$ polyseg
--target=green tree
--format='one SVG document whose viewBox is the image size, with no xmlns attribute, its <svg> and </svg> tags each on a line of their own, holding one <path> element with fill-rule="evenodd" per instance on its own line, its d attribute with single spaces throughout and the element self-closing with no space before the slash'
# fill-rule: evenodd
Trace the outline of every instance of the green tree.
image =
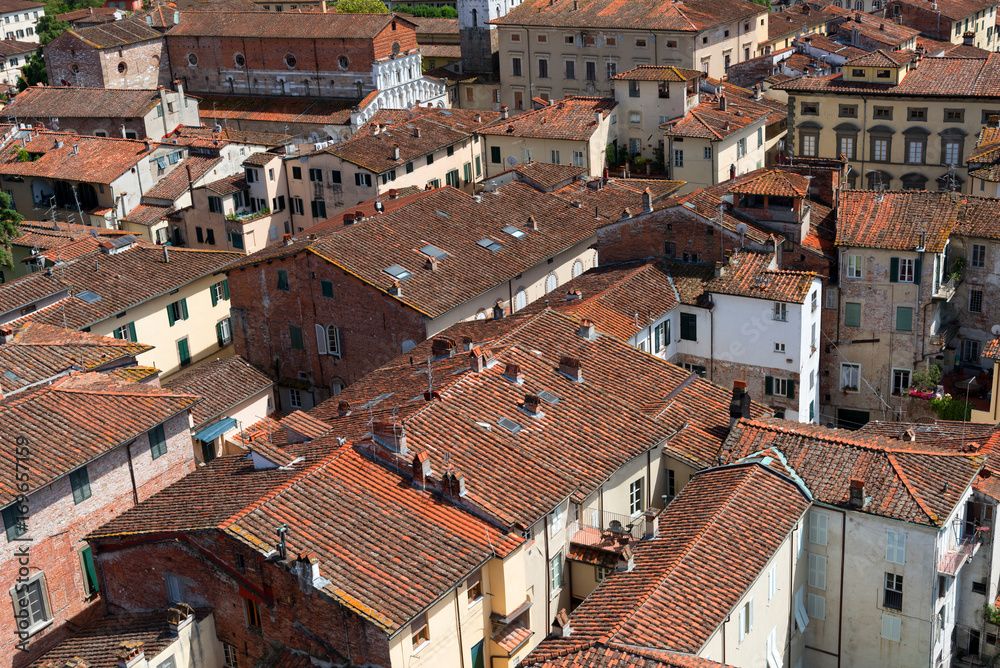
<svg viewBox="0 0 1000 668">
<path fill-rule="evenodd" d="M 23 91 L 28 87 L 40 83 L 48 84 L 47 74 L 44 59 L 42 55 L 42 49 L 39 49 L 31 55 L 22 70 L 22 74 L 17 81 L 17 86 L 19 91 Z"/>
<path fill-rule="evenodd" d="M 14 210 L 11 197 L 5 193 L 0 192 L 0 266 L 12 266 L 11 240 L 20 235 L 19 224 L 25 218 Z"/>
<path fill-rule="evenodd" d="M 46 14 L 39 19 L 36 28 L 36 32 L 42 45 L 47 44 L 67 30 L 71 28 L 70 24 L 65 21 L 58 20 L 55 15 Z"/>
<path fill-rule="evenodd" d="M 388 7 L 378 0 L 339 0 L 335 6 L 335 10 L 340 13 L 389 13 Z"/>
</svg>

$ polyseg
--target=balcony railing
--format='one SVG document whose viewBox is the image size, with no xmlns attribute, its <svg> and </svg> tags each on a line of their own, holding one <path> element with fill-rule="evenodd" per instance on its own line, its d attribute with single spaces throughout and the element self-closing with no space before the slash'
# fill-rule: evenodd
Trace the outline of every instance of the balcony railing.
<svg viewBox="0 0 1000 668">
<path fill-rule="evenodd" d="M 225 215 L 226 220 L 240 222 L 247 222 L 270 215 L 271 212 L 269 208 L 265 208 L 255 212 L 235 213 Z"/>
<path fill-rule="evenodd" d="M 965 538 L 958 542 L 958 544 L 948 549 L 947 553 L 941 557 L 938 569 L 939 573 L 955 577 L 962 566 L 962 565 L 971 559 L 976 549 L 982 543 L 982 538 L 979 534 Z"/>
<path fill-rule="evenodd" d="M 580 528 L 595 528 L 604 533 L 630 537 L 634 539 L 641 539 L 644 531 L 644 518 L 640 513 L 634 520 L 631 516 L 605 511 L 596 511 L 596 513 L 589 513 L 579 522 Z M 592 515 L 596 514 L 596 518 Z"/>
<path fill-rule="evenodd" d="M 938 286 L 937 290 L 933 294 L 931 298 L 935 300 L 949 302 L 954 296 L 958 287 L 962 281 L 961 277 L 953 277 L 944 283 Z"/>
</svg>

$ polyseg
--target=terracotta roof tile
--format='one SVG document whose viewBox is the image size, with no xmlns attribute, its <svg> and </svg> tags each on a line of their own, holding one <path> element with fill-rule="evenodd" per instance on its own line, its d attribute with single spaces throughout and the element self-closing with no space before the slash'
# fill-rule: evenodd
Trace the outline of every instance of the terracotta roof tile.
<svg viewBox="0 0 1000 668">
<path fill-rule="evenodd" d="M 421 17 L 413 16 L 399 12 L 397 15 L 402 16 L 415 25 L 418 36 L 424 34 L 459 34 L 459 20 L 455 18 Z"/>
<path fill-rule="evenodd" d="M 980 11 L 985 12 L 995 5 L 989 0 L 941 0 L 933 10 L 920 0 L 896 0 L 898 4 L 922 10 L 928 13 L 932 12 L 952 20 L 963 19 Z"/>
<path fill-rule="evenodd" d="M 512 654 L 535 634 L 520 618 L 503 627 L 495 634 L 492 636 L 492 640 L 508 654 Z"/>
<path fill-rule="evenodd" d="M 913 60 L 913 56 L 912 52 L 894 52 L 881 49 L 877 49 L 862 56 L 846 61 L 844 65 L 863 67 L 884 67 L 892 68 L 899 67 Z M 860 29 L 862 24 L 857 24 L 856 29 Z"/>
<path fill-rule="evenodd" d="M 725 267 L 723 275 L 710 281 L 705 288 L 707 292 L 803 304 L 813 286 L 813 282 L 817 277 L 816 272 L 803 272 L 777 269 L 777 257 L 772 253 L 761 253 L 744 250 L 739 250 L 734 253 Z"/>
<path fill-rule="evenodd" d="M 671 66 L 661 66 L 641 65 L 616 75 L 613 79 L 620 80 L 655 81 L 683 82 L 703 77 L 704 72 Z"/>
<path fill-rule="evenodd" d="M 32 156 L 31 160 L 23 162 L 18 158 L 17 151 L 9 149 L 0 158 L 0 173 L 8 175 L 32 176 L 109 184 L 151 153 L 146 142 L 125 139 L 105 138 L 65 133 L 42 131 L 27 141 L 23 148 Z M 20 142 L 14 145 L 19 151 Z M 73 155 L 74 146 L 79 151 Z"/>
<path fill-rule="evenodd" d="M 803 175 L 775 169 L 768 169 L 761 171 L 755 172 L 748 178 L 735 183 L 729 188 L 729 192 L 736 193 L 783 196 L 788 197 L 804 198 L 808 196 L 809 184 L 809 179 Z"/>
<path fill-rule="evenodd" d="M 228 195 L 247 190 L 247 185 L 245 173 L 232 175 L 207 184 L 203 187 L 221 195 Z"/>
<path fill-rule="evenodd" d="M 32 489 L 38 489 L 67 474 L 79 466 L 142 434 L 176 414 L 189 410 L 200 398 L 193 395 L 176 393 L 150 385 L 131 383 L 100 373 L 86 373 L 59 379 L 51 384 L 30 389 L 0 400 L 0 437 L 12 443 L 16 437 L 25 437 L 31 441 L 33 455 L 28 465 Z M 14 477 L 15 467 L 9 462 L 0 475 L 0 503 L 7 504 L 17 493 Z M 93 416 L 102 416 L 102 420 L 95 420 Z"/>
<path fill-rule="evenodd" d="M 796 34 L 808 27 L 817 26 L 823 26 L 833 19 L 851 12 L 847 10 L 836 6 L 831 3 L 819 9 L 815 5 L 807 3 L 801 3 L 774 12 L 769 16 L 767 41 L 772 42 L 787 35 Z"/>
<path fill-rule="evenodd" d="M 818 34 L 811 34 L 799 38 L 795 40 L 796 45 L 800 43 L 809 45 L 813 48 L 825 51 L 829 53 L 836 54 L 848 59 L 858 57 L 867 53 L 862 49 L 837 41 L 826 35 Z M 786 76 L 785 80 L 791 77 Z"/>
<path fill-rule="evenodd" d="M 880 248 L 890 250 L 913 250 L 922 245 L 931 253 L 941 253 L 955 225 L 962 196 L 953 193 L 908 191 L 898 192 L 846 191 L 842 193 L 838 217 L 836 246 L 866 248 Z"/>
<path fill-rule="evenodd" d="M 205 400 L 191 410 L 195 431 L 204 426 L 273 386 L 273 381 L 238 355 L 207 362 L 173 376 L 161 385 L 166 389 L 180 393 L 204 396 Z"/>
<path fill-rule="evenodd" d="M 378 35 L 392 20 L 392 14 L 349 14 L 336 12 L 305 14 L 288 12 L 202 11 L 181 11 L 179 22 L 167 32 L 167 36 L 210 37 L 283 38 L 293 35 L 298 39 L 371 39 Z M 400 17 L 405 26 L 410 23 Z"/>
<path fill-rule="evenodd" d="M 684 186 L 684 181 L 609 178 L 606 182 L 602 179 L 577 180 L 555 191 L 558 196 L 588 211 L 594 211 L 597 226 L 610 222 L 617 222 L 626 208 L 636 213 L 643 211 L 643 193 L 648 189 L 652 196 L 654 209 L 661 209 L 673 200 L 666 199 Z"/>
<path fill-rule="evenodd" d="M 499 25 L 566 26 L 574 29 L 597 28 L 649 30 L 664 30 L 694 32 L 722 23 L 741 20 L 767 12 L 761 6 L 739 0 L 686 0 L 665 4 L 648 0 L 641 2 L 628 2 L 620 0 L 529 0 L 520 4 L 507 14 L 490 22 Z"/>
<path fill-rule="evenodd" d="M 146 204 L 140 204 L 130 212 L 123 219 L 124 221 L 145 226 L 151 226 L 161 221 L 174 211 L 173 207 L 169 206 Z"/>
<path fill-rule="evenodd" d="M 722 664 L 706 659 L 667 651 L 643 649 L 616 643 L 610 643 L 603 645 L 587 643 L 582 648 L 568 644 L 565 649 L 554 642 L 538 648 L 522 661 L 522 665 L 543 668 L 726 668 L 727 664 Z"/>
<path fill-rule="evenodd" d="M 1000 338 L 994 338 L 985 347 L 981 356 L 988 359 L 1000 359 Z"/>
<path fill-rule="evenodd" d="M 172 132 L 170 136 L 185 137 L 200 137 L 237 143 L 271 147 L 282 146 L 293 142 L 292 135 L 239 130 L 224 126 L 218 133 L 214 127 L 194 126 L 180 126 Z"/>
<path fill-rule="evenodd" d="M 571 182 L 577 177 L 587 173 L 587 168 L 570 165 L 564 165 L 532 161 L 515 165 L 512 170 L 521 176 L 525 181 L 542 189 L 547 190 L 567 181 Z"/>
<path fill-rule="evenodd" d="M 105 116 L 116 118 L 142 117 L 160 102 L 158 90 L 112 89 L 97 88 L 33 86 L 16 95 L 5 108 L 11 116 L 23 119 L 32 118 L 92 118 L 98 109 Z"/>
<path fill-rule="evenodd" d="M 162 34 L 148 26 L 145 21 L 137 18 L 131 18 L 95 26 L 66 31 L 70 34 L 99 49 L 120 47 L 145 41 L 162 39 Z"/>
<path fill-rule="evenodd" d="M 970 153 L 968 160 L 969 163 L 993 163 L 1000 162 L 1000 127 L 984 126 L 980 131 L 976 147 Z"/>
<path fill-rule="evenodd" d="M 520 114 L 498 122 L 480 131 L 484 135 L 515 137 L 523 137 L 583 141 L 592 137 L 598 126 L 595 116 L 599 112 L 604 119 L 616 108 L 618 102 L 608 98 L 567 97 L 542 108 Z"/>
<path fill-rule="evenodd" d="M 140 383 L 145 382 L 159 375 L 161 371 L 155 367 L 145 366 L 131 366 L 129 367 L 119 367 L 107 373 L 113 377 L 130 382 Z"/>
<path fill-rule="evenodd" d="M 262 97 L 201 95 L 200 116 L 203 123 L 213 128 L 218 123 L 225 124 L 226 120 L 241 121 L 258 121 L 274 123 L 274 127 L 279 127 L 284 124 L 350 125 L 350 111 L 359 101 L 352 99 L 314 99 L 295 97 Z"/>
</svg>

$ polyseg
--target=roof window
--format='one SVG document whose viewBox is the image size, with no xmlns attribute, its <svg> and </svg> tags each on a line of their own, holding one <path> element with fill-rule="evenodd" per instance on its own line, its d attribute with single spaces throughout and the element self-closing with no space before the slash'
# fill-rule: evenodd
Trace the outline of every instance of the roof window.
<svg viewBox="0 0 1000 668">
<path fill-rule="evenodd" d="M 501 250 L 503 246 L 499 243 L 488 238 L 484 238 L 476 242 L 479 246 L 488 250 L 495 253 Z"/>
<path fill-rule="evenodd" d="M 518 239 L 522 238 L 526 236 L 526 232 L 516 227 L 508 225 L 503 228 L 502 227 L 502 231 L 513 237 Z"/>
<path fill-rule="evenodd" d="M 411 273 L 399 265 L 394 264 L 384 269 L 384 272 L 392 276 L 398 281 L 404 280 L 412 275 Z"/>
<path fill-rule="evenodd" d="M 497 420 L 497 425 L 508 431 L 512 435 L 516 435 L 523 429 L 520 425 L 506 417 L 502 417 Z"/>
</svg>

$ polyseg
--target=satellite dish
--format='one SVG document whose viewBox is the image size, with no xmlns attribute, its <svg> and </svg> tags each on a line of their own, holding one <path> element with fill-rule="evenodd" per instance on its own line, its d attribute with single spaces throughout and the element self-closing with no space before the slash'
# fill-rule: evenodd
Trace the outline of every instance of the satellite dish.
<svg viewBox="0 0 1000 668">
<path fill-rule="evenodd" d="M 736 227 L 736 232 L 742 236 L 746 234 L 748 230 L 748 226 L 744 223 L 740 222 Z"/>
<path fill-rule="evenodd" d="M 519 162 L 515 156 L 509 156 L 507 159 L 508 164 L 513 167 L 514 166 Z"/>
<path fill-rule="evenodd" d="M 996 325 L 994 325 L 991 329 L 992 334 L 995 336 L 1000 336 L 1000 324 Z"/>
</svg>

